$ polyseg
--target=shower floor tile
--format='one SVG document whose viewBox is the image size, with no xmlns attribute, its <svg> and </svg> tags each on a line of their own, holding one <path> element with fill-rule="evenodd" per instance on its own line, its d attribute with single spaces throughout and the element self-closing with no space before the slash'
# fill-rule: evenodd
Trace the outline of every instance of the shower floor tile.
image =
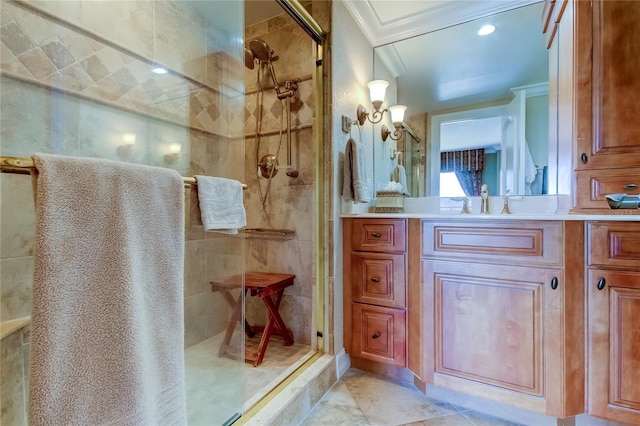
<svg viewBox="0 0 640 426">
<path fill-rule="evenodd" d="M 248 409 L 258 401 L 301 364 L 313 355 L 310 346 L 298 344 L 284 346 L 281 339 L 272 337 L 266 351 L 263 363 L 259 367 L 231 358 L 218 356 L 219 348 L 225 333 L 221 333 L 213 337 L 186 349 L 185 356 L 188 421 L 191 426 L 206 425 L 221 425 L 233 415 Z M 257 350 L 260 335 L 245 339 L 245 346 L 251 350 Z"/>
</svg>

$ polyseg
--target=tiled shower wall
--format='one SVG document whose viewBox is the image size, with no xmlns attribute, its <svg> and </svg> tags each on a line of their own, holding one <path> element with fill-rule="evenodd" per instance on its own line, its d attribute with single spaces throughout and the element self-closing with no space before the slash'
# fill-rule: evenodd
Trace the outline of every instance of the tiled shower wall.
<svg viewBox="0 0 640 426">
<path fill-rule="evenodd" d="M 203 174 L 245 180 L 243 130 L 244 88 L 241 47 L 235 44 L 242 31 L 242 5 L 238 6 L 236 30 L 222 30 L 192 7 L 230 7 L 228 2 L 148 1 L 2 1 L 0 18 L 1 152 L 3 156 L 27 157 L 37 152 L 104 158 L 174 168 L 184 176 Z M 211 292 L 207 282 L 243 270 L 244 242 L 240 237 L 205 233 L 187 208 L 185 258 L 185 346 L 190 346 L 222 331 L 230 315 L 227 305 L 220 295 Z M 0 200 L 0 319 L 3 323 L 30 315 L 33 265 L 34 210 L 30 176 L 2 174 Z M 19 331 L 2 338 L 2 424 L 24 424 L 24 369 L 26 365 L 22 342 L 29 342 Z M 181 158 L 174 164 L 165 163 L 165 156 L 171 143 L 182 143 Z M 123 132 L 137 134 L 135 146 L 130 155 L 120 150 Z M 158 63 L 170 71 L 164 75 L 151 74 L 150 68 Z M 190 206 L 190 191 L 185 189 L 186 206 Z"/>
<path fill-rule="evenodd" d="M 268 237 L 246 238 L 246 271 L 291 273 L 296 275 L 294 285 L 286 289 L 280 310 L 286 324 L 292 331 L 296 343 L 315 345 L 313 321 L 314 313 L 313 304 L 316 239 L 313 233 L 315 184 L 315 157 L 313 138 L 314 98 L 312 77 L 315 69 L 315 56 L 314 43 L 295 22 L 285 14 L 245 29 L 245 43 L 248 47 L 251 39 L 260 38 L 268 44 L 278 58 L 273 64 L 279 82 L 282 87 L 287 79 L 298 82 L 297 94 L 291 99 L 292 153 L 292 163 L 299 172 L 299 176 L 295 178 L 288 177 L 283 168 L 272 179 L 270 193 L 263 208 L 256 185 L 260 184 L 264 195 L 268 180 L 256 177 L 256 93 L 257 67 L 253 70 L 245 69 L 245 83 L 247 90 L 245 101 L 246 160 L 245 179 L 249 186 L 246 202 L 248 227 L 295 230 L 293 238 Z M 282 104 L 276 97 L 270 77 L 266 74 L 262 81 L 267 83 L 264 93 L 261 135 L 259 158 L 268 153 L 276 154 L 280 140 L 279 131 L 281 117 L 286 127 L 286 115 L 282 115 Z M 266 322 L 266 310 L 260 299 L 248 297 L 246 304 L 246 315 L 249 323 L 261 325 Z M 280 166 L 285 166 L 287 159 L 286 132 L 282 138 L 278 159 Z M 305 6 L 310 7 L 312 2 L 305 2 Z"/>
</svg>

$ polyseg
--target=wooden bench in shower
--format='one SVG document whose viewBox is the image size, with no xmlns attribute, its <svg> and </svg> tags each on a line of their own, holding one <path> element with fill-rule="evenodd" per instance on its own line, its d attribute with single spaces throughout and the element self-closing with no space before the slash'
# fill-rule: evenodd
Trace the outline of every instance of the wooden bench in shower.
<svg viewBox="0 0 640 426">
<path fill-rule="evenodd" d="M 253 326 L 244 319 L 244 331 L 248 337 L 254 337 L 257 331 L 262 330 L 262 334 L 257 352 L 246 350 L 243 359 L 257 367 L 262 363 L 267 347 L 272 335 L 280 335 L 284 340 L 285 347 L 294 344 L 293 336 L 280 315 L 279 308 L 285 288 L 293 285 L 295 276 L 291 274 L 246 272 L 244 276 L 245 286 L 245 296 L 248 292 L 252 296 L 259 296 L 267 307 L 268 317 L 265 327 Z M 242 288 L 242 275 L 237 275 L 223 281 L 215 282 L 210 282 L 213 291 L 219 291 L 232 308 L 233 313 L 226 330 L 224 338 L 219 351 L 219 356 L 230 356 L 236 358 L 240 357 L 239 349 L 230 344 L 236 325 L 242 317 L 243 298 L 241 293 L 235 300 L 230 290 Z"/>
</svg>

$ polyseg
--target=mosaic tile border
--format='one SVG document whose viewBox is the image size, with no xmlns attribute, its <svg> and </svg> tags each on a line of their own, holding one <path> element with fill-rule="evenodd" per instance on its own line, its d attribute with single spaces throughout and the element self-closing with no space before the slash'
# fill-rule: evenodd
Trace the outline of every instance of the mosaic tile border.
<svg viewBox="0 0 640 426">
<path fill-rule="evenodd" d="M 234 67 L 239 71 L 231 78 L 233 87 L 227 85 L 218 90 L 171 71 L 163 75 L 153 74 L 151 70 L 156 64 L 73 25 L 14 2 L 2 2 L 2 25 L 0 29 L 0 70 L 5 75 L 127 110 L 206 132 L 221 135 L 229 132 L 234 107 L 240 112 L 244 102 L 242 65 L 226 52 L 220 51 L 208 55 L 205 59 L 217 69 L 222 69 L 226 75 L 232 76 Z"/>
</svg>

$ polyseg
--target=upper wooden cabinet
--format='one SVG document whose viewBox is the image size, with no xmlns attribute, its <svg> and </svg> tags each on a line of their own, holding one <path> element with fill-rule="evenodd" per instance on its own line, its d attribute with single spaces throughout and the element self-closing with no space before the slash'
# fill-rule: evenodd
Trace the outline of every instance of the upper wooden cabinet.
<svg viewBox="0 0 640 426">
<path fill-rule="evenodd" d="M 640 2 L 633 0 L 594 0 L 590 2 L 575 0 L 575 38 L 574 49 L 576 80 L 575 84 L 576 148 L 573 152 L 574 180 L 574 210 L 586 212 L 609 209 L 604 195 L 612 193 L 640 194 L 640 121 L 637 116 L 637 98 L 640 92 Z M 567 126 L 571 123 L 558 123 Z"/>
</svg>

